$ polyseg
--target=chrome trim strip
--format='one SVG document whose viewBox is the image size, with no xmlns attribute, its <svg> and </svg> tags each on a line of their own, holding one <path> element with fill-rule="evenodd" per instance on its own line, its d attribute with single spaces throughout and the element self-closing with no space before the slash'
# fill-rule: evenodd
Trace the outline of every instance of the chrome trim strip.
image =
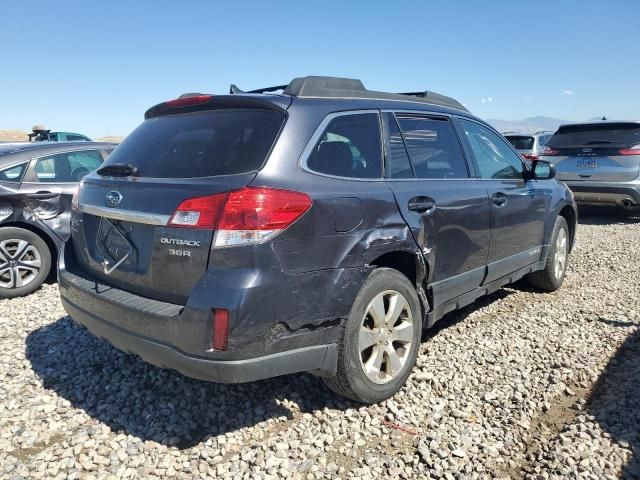
<svg viewBox="0 0 640 480">
<path fill-rule="evenodd" d="M 166 226 L 170 219 L 170 215 L 156 214 L 144 212 L 123 210 L 84 204 L 80 204 L 79 209 L 81 212 L 117 220 L 128 221 L 136 223 L 141 223 L 151 225 Z"/>
</svg>

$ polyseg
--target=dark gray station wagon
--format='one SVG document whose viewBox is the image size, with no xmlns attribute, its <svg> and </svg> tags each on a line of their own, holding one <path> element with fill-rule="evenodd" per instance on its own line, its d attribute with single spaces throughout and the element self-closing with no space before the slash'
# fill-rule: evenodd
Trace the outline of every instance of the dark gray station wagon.
<svg viewBox="0 0 640 480">
<path fill-rule="evenodd" d="M 238 383 L 306 370 L 320 376 L 337 393 L 364 402 L 378 402 L 398 392 L 408 377 L 417 357 L 422 331 L 450 311 L 526 276 L 535 287 L 549 291 L 561 287 L 576 229 L 576 209 L 570 190 L 553 179 L 554 169 L 549 163 L 538 161 L 529 166 L 503 137 L 453 99 L 429 92 L 398 94 L 367 91 L 359 80 L 318 77 L 295 78 L 289 85 L 244 93 L 232 85 L 231 94 L 219 96 L 192 94 L 154 106 L 146 112 L 145 121 L 121 144 L 100 169 L 84 178 L 71 218 L 72 236 L 59 260 L 59 281 L 63 304 L 71 317 L 122 350 L 136 353 L 149 362 L 199 379 Z"/>
</svg>

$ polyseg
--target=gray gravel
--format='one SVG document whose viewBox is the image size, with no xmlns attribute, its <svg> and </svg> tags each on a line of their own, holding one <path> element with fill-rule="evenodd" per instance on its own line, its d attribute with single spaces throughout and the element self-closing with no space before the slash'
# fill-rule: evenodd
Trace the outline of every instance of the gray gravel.
<svg viewBox="0 0 640 480">
<path fill-rule="evenodd" d="M 48 285 L 28 298 L 0 301 L 0 475 L 4 478 L 346 478 L 611 478 L 640 476 L 640 329 L 640 219 L 614 216 L 600 210 L 585 212 L 564 288 L 553 294 L 538 294 L 523 288 L 509 288 L 447 317 L 423 344 L 416 370 L 400 394 L 381 405 L 366 407 L 337 398 L 311 375 L 297 375 L 243 385 L 227 386 L 200 382 L 148 365 L 132 355 L 121 353 L 69 321 L 60 305 L 56 285 Z"/>
</svg>

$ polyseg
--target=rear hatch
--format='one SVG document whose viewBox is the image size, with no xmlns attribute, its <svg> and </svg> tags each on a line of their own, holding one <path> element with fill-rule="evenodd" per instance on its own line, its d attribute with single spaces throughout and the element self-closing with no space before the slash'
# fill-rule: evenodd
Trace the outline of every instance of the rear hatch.
<svg viewBox="0 0 640 480">
<path fill-rule="evenodd" d="M 640 168 L 640 124 L 632 122 L 603 122 L 602 123 L 571 125 L 561 126 L 555 134 L 548 140 L 543 151 L 544 159 L 555 163 L 558 180 L 573 181 L 624 182 L 633 180 L 639 176 Z"/>
<path fill-rule="evenodd" d="M 175 303 L 185 303 L 192 288 L 206 270 L 214 231 L 215 217 L 207 225 L 202 215 L 197 226 L 173 226 L 171 218 L 185 200 L 239 189 L 249 184 L 264 163 L 284 122 L 284 110 L 261 108 L 225 108 L 166 115 L 149 118 L 119 145 L 99 170 L 85 178 L 78 197 L 78 211 L 72 224 L 72 239 L 77 261 L 81 269 L 104 282 L 137 294 Z"/>
</svg>

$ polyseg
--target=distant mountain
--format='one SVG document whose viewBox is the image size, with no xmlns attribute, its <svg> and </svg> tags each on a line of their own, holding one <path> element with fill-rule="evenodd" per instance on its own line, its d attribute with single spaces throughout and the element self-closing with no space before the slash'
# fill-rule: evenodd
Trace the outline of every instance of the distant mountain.
<svg viewBox="0 0 640 480">
<path fill-rule="evenodd" d="M 572 123 L 572 122 L 565 120 L 542 116 L 538 116 L 534 117 L 531 117 L 520 120 L 513 120 L 487 119 L 486 121 L 499 131 L 501 132 L 510 131 L 521 133 L 531 133 L 542 130 L 555 131 L 561 124 Z"/>
</svg>

